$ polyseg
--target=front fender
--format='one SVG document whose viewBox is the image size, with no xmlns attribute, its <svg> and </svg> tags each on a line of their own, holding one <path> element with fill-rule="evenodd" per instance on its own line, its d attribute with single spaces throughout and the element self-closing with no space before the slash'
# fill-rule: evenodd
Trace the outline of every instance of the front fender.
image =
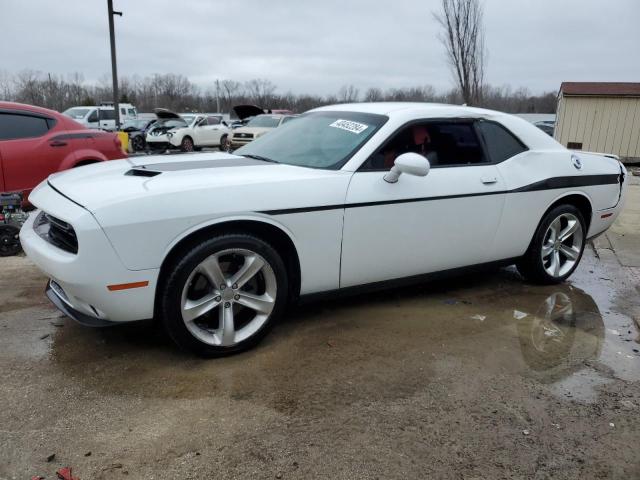
<svg viewBox="0 0 640 480">
<path fill-rule="evenodd" d="M 193 226 L 179 234 L 170 242 L 165 250 L 162 260 L 167 256 L 176 245 L 188 237 L 201 230 L 214 226 L 237 221 L 247 221 L 259 223 L 265 223 L 277 228 L 287 235 L 294 245 L 296 251 L 300 251 L 298 241 L 295 237 L 292 231 L 283 224 L 272 217 L 263 214 L 253 213 L 251 214 L 243 214 L 221 217 L 205 221 Z"/>
</svg>

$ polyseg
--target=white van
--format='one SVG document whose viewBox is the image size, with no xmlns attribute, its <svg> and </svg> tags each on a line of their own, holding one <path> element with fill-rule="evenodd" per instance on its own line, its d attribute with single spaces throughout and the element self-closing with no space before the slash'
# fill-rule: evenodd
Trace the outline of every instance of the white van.
<svg viewBox="0 0 640 480">
<path fill-rule="evenodd" d="M 90 128 L 106 130 L 115 130 L 115 112 L 112 104 L 105 104 L 98 106 L 78 106 L 67 109 L 63 113 L 78 122 Z M 125 121 L 137 119 L 137 110 L 132 104 L 119 104 L 120 114 L 120 124 L 124 123 Z"/>
</svg>

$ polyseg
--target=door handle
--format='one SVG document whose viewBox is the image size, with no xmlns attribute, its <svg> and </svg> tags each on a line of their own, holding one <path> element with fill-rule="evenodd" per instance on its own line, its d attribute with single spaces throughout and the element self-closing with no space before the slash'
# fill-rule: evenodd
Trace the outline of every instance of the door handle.
<svg viewBox="0 0 640 480">
<path fill-rule="evenodd" d="M 49 145 L 52 147 L 62 147 L 67 145 L 67 143 L 63 141 L 57 140 L 53 140 L 55 141 L 51 141 Z"/>
<path fill-rule="evenodd" d="M 492 184 L 497 183 L 497 177 L 493 176 L 484 176 L 486 177 L 482 177 L 481 180 L 483 184 Z"/>
</svg>

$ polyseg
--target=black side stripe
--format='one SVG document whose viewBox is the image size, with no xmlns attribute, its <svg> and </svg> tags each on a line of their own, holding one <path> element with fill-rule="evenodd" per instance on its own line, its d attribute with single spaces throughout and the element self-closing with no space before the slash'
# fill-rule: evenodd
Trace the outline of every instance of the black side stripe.
<svg viewBox="0 0 640 480">
<path fill-rule="evenodd" d="M 619 181 L 619 174 L 606 174 L 604 175 L 594 175 L 558 177 L 551 178 L 511 190 L 485 192 L 466 194 L 459 194 L 451 195 L 388 200 L 357 203 L 307 207 L 260 211 L 259 213 L 270 215 L 280 215 L 311 212 L 362 207 L 431 201 L 460 198 L 528 192 L 597 185 L 617 184 Z"/>
</svg>

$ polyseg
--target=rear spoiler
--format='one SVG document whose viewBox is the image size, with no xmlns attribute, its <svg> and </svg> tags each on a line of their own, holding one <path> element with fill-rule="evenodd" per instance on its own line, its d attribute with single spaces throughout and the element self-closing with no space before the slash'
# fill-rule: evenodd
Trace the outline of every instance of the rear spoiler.
<svg viewBox="0 0 640 480">
<path fill-rule="evenodd" d="M 583 154 L 596 155 L 614 159 L 619 161 L 620 160 L 619 156 L 612 154 L 602 153 L 598 152 L 582 151 L 573 151 L 576 153 Z"/>
</svg>

